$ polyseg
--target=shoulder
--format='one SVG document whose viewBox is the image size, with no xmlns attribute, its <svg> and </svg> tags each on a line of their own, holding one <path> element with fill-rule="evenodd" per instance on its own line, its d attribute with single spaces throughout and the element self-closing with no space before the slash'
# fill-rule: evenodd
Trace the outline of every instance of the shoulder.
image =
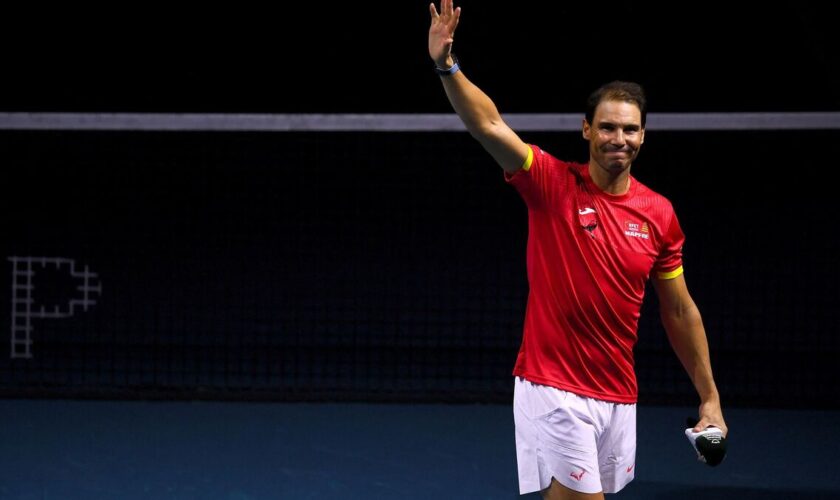
<svg viewBox="0 0 840 500">
<path fill-rule="evenodd" d="M 581 170 L 582 165 L 564 160 L 558 158 L 552 154 L 533 144 L 529 144 L 533 152 L 532 169 L 535 165 L 539 169 L 556 174 L 557 173 L 573 173 Z"/>
<path fill-rule="evenodd" d="M 667 226 L 676 214 L 672 202 L 665 196 L 655 191 L 633 177 L 632 180 L 636 185 L 633 201 L 637 208 L 644 210 L 650 216 Z"/>
<path fill-rule="evenodd" d="M 636 177 L 632 177 L 632 182 L 636 183 L 635 197 L 646 202 L 649 206 L 664 207 L 670 210 L 673 210 L 673 205 L 669 199 L 664 195 L 655 191 L 640 181 Z"/>
<path fill-rule="evenodd" d="M 516 187 L 519 192 L 523 194 L 531 207 L 544 206 L 545 200 L 556 200 L 568 196 L 571 187 L 580 182 L 580 165 L 559 159 L 550 153 L 533 144 L 529 144 L 533 154 L 529 156 L 530 163 L 525 167 L 512 174 L 505 173 L 505 180 Z"/>
</svg>

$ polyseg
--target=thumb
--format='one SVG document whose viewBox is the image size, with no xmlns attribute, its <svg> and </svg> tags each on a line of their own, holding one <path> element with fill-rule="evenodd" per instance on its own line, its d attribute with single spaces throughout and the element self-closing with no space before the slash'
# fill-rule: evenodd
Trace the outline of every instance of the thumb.
<svg viewBox="0 0 840 500">
<path fill-rule="evenodd" d="M 704 418 L 698 419 L 694 417 L 686 417 L 686 427 L 692 427 L 692 432 L 696 433 L 705 430 L 710 425 L 708 421 Z"/>
</svg>

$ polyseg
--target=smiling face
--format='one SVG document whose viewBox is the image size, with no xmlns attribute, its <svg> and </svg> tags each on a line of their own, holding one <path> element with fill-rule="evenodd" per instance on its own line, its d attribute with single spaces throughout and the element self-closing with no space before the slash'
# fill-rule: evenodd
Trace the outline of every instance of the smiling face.
<svg viewBox="0 0 840 500">
<path fill-rule="evenodd" d="M 599 168 L 611 177 L 615 177 L 628 170 L 636 157 L 644 140 L 644 129 L 642 124 L 641 111 L 636 104 L 623 101 L 611 100 L 606 100 L 598 103 L 591 124 L 585 119 L 583 125 L 583 137 L 589 141 L 590 159 L 590 164 Z"/>
</svg>

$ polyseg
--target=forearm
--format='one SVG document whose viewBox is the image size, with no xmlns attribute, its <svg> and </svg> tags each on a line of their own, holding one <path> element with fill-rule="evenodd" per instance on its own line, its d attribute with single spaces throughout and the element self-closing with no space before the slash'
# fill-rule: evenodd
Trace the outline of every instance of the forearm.
<svg viewBox="0 0 840 500">
<path fill-rule="evenodd" d="M 468 130 L 474 137 L 479 138 L 490 133 L 494 126 L 502 125 L 502 118 L 496 106 L 489 96 L 467 78 L 461 70 L 452 75 L 441 77 L 446 94 L 453 108 L 465 125 Z"/>
<path fill-rule="evenodd" d="M 701 401 L 699 408 L 699 420 L 695 428 L 696 433 L 710 425 L 722 429 L 725 435 L 728 430 L 722 414 L 720 398 L 712 372 L 707 338 L 700 313 L 690 295 L 686 286 L 684 274 L 672 278 L 652 280 L 660 300 L 660 315 L 671 345 L 692 381 Z"/>
<path fill-rule="evenodd" d="M 673 349 L 684 367 L 697 391 L 702 403 L 719 404 L 719 395 L 713 376 L 707 339 L 699 310 L 693 302 L 678 310 L 663 311 L 661 315 L 662 321 Z"/>
<path fill-rule="evenodd" d="M 500 166 L 507 172 L 513 174 L 521 168 L 528 152 L 528 147 L 503 120 L 492 100 L 466 77 L 461 70 L 453 74 L 441 77 L 447 96 L 452 106 L 463 122 L 470 133 L 493 157 Z"/>
<path fill-rule="evenodd" d="M 524 142 L 506 125 L 492 100 L 460 71 L 456 68 L 441 75 L 441 80 L 450 103 L 472 136 L 479 141 L 505 171 L 512 174 L 521 169 L 530 153 L 529 146 Z M 461 9 L 453 7 L 452 0 L 441 0 L 441 11 L 438 12 L 434 3 L 430 4 L 431 23 L 429 31 L 429 55 L 438 67 L 445 70 L 452 68 L 456 61 L 451 52 L 455 30 L 459 21 Z"/>
</svg>

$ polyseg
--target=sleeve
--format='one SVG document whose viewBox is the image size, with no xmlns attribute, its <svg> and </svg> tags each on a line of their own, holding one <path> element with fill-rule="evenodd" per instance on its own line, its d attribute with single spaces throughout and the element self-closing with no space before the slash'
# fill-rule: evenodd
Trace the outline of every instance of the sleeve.
<svg viewBox="0 0 840 500">
<path fill-rule="evenodd" d="M 546 206 L 546 200 L 551 197 L 551 193 L 562 187 L 557 185 L 557 179 L 548 179 L 558 170 L 553 167 L 553 163 L 560 162 L 537 146 L 529 144 L 531 151 L 521 169 L 512 174 L 503 171 L 505 180 L 515 188 L 530 209 L 539 209 Z"/>
<path fill-rule="evenodd" d="M 672 211 L 669 225 L 663 236 L 663 242 L 653 268 L 656 277 L 660 279 L 672 279 L 682 274 L 683 270 L 682 253 L 685 237 L 677 218 L 676 214 Z"/>
</svg>

